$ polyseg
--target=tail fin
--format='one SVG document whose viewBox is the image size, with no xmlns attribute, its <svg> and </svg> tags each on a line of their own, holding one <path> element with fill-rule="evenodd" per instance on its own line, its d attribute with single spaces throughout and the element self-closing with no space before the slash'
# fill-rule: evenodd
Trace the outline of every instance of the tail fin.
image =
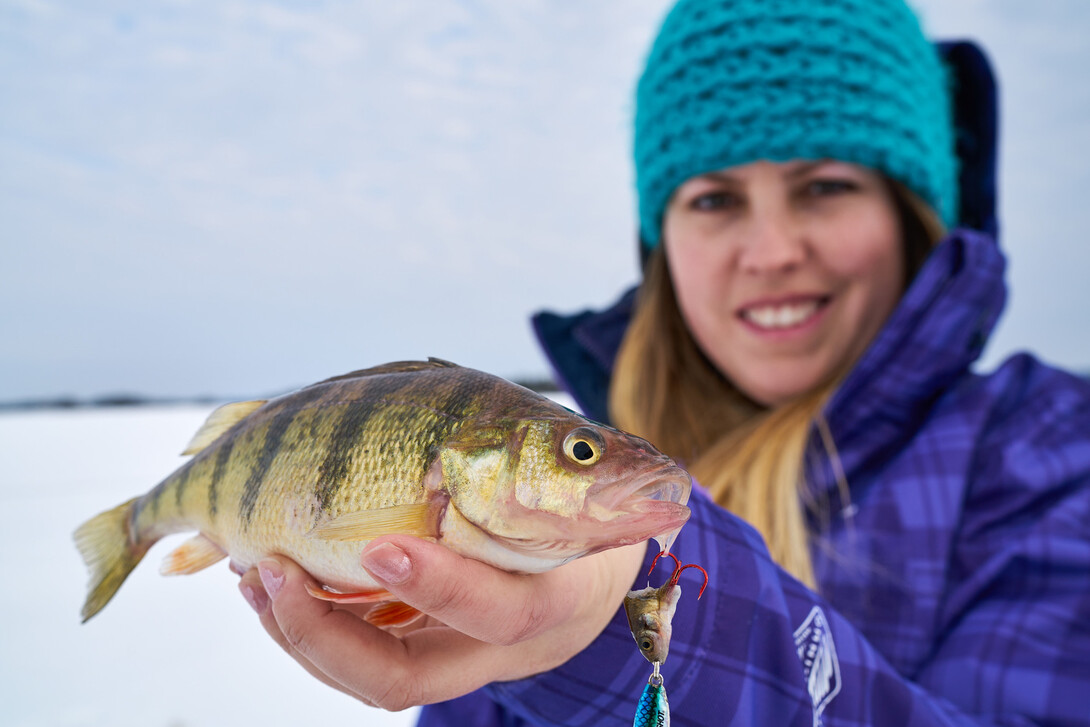
<svg viewBox="0 0 1090 727">
<path fill-rule="evenodd" d="M 106 605 L 148 550 L 151 544 L 137 544 L 130 533 L 130 515 L 137 497 L 115 508 L 99 514 L 83 524 L 74 533 L 75 542 L 89 571 L 90 578 L 88 595 L 81 613 L 83 623 L 87 621 Z"/>
</svg>

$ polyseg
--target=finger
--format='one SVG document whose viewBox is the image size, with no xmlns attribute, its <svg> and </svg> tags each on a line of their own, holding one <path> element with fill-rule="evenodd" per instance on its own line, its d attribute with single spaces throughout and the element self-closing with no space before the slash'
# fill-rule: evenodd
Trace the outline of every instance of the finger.
<svg viewBox="0 0 1090 727">
<path fill-rule="evenodd" d="M 296 660 L 318 677 L 370 705 L 394 711 L 460 696 L 494 680 L 498 674 L 511 672 L 513 655 L 501 654 L 499 649 L 443 627 L 426 629 L 413 633 L 429 632 L 410 647 L 399 638 L 321 600 L 310 596 L 304 586 L 313 580 L 289 559 L 273 558 L 259 563 L 263 583 L 272 602 L 267 612 L 272 621 L 267 629 Z"/>
<path fill-rule="evenodd" d="M 601 573 L 601 560 L 585 558 L 548 572 L 531 576 L 513 574 L 459 555 L 443 546 L 408 536 L 387 536 L 371 542 L 361 555 L 361 564 L 392 593 L 405 602 L 470 636 L 493 644 L 512 644 L 521 642 L 571 619 L 577 608 L 589 600 L 608 598 L 602 581 L 615 580 L 616 575 Z M 623 590 L 616 597 L 616 605 L 620 606 Z M 626 584 L 631 584 L 634 572 L 627 576 Z"/>
<path fill-rule="evenodd" d="M 411 646 L 389 633 L 364 622 L 355 616 L 308 594 L 304 586 L 313 580 L 297 565 L 286 558 L 275 557 L 259 563 L 261 579 L 271 602 L 261 620 L 273 638 L 302 665 L 318 678 L 370 705 L 394 711 L 463 695 L 495 679 L 497 675 L 511 672 L 513 655 L 503 654 L 501 648 L 485 644 L 445 627 L 431 628 L 413 632 L 410 636 L 419 636 Z"/>
<path fill-rule="evenodd" d="M 263 627 L 273 640 L 311 675 L 326 685 L 366 702 L 361 696 L 327 674 L 292 646 L 284 634 L 271 610 L 269 597 L 262 582 L 257 567 L 243 573 L 239 585 L 239 590 L 250 605 L 258 614 Z"/>
</svg>

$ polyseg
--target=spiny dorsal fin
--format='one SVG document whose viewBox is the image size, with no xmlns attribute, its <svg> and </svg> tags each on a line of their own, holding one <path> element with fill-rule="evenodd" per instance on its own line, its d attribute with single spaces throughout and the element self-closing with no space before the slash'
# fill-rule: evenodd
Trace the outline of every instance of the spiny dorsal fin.
<svg viewBox="0 0 1090 727">
<path fill-rule="evenodd" d="M 419 503 L 346 513 L 323 523 L 312 530 L 309 535 L 320 539 L 339 541 L 364 541 L 373 539 L 381 535 L 402 534 L 424 537 L 438 537 L 438 518 L 432 503 Z"/>
<path fill-rule="evenodd" d="M 456 364 L 434 357 L 429 357 L 428 361 L 401 361 L 382 364 L 369 368 L 363 369 L 332 377 L 308 386 L 318 386 L 334 382 L 371 376 L 398 373 L 408 373 L 432 369 L 445 368 L 461 368 Z"/>
<path fill-rule="evenodd" d="M 206 421 L 193 437 L 182 454 L 186 455 L 195 454 L 204 449 L 235 424 L 266 403 L 266 399 L 252 401 L 236 402 L 223 405 L 212 412 Z"/>
</svg>

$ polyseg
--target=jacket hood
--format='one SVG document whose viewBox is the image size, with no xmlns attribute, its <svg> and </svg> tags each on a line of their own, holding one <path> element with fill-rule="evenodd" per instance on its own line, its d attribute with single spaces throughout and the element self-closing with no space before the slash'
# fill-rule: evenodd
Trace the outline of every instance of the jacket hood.
<svg viewBox="0 0 1090 727">
<path fill-rule="evenodd" d="M 998 239 L 998 224 L 996 207 L 997 190 L 998 120 L 998 92 L 991 64 L 981 48 L 970 40 L 939 42 L 937 46 L 949 69 L 954 105 L 953 112 L 956 134 L 956 152 L 959 163 L 959 227 L 980 231 L 994 239 Z"/>
</svg>

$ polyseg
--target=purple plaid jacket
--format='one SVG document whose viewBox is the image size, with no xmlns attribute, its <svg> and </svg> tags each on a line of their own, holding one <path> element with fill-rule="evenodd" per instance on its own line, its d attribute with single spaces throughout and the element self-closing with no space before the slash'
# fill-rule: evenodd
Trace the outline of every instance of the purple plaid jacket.
<svg viewBox="0 0 1090 727">
<path fill-rule="evenodd" d="M 818 593 L 808 590 L 772 562 L 758 533 L 693 489 L 692 514 L 673 548 L 680 558 L 706 567 L 711 584 L 699 602 L 687 574 L 664 674 L 674 725 L 1012 725 L 1090 725 L 1090 384 L 1022 354 L 987 376 L 970 372 L 1004 303 L 1003 260 L 992 235 L 961 229 L 937 246 L 883 330 L 831 401 L 826 414 L 850 488 L 851 502 L 841 502 L 831 466 L 816 446 L 809 475 L 813 495 L 829 517 L 812 522 Z M 513 727 L 525 725 L 630 725 L 649 671 L 620 610 L 596 642 L 553 672 L 498 685 L 422 711 L 420 727 Z M 604 386 L 632 304 L 630 294 L 608 311 L 565 317 L 543 314 L 534 321 L 560 378 L 590 415 L 604 420 Z M 994 179 L 994 145 L 985 145 L 984 160 L 963 157 L 963 220 L 978 206 L 977 228 L 994 234 Z M 984 62 L 977 52 L 964 50 L 970 67 Z"/>
</svg>

